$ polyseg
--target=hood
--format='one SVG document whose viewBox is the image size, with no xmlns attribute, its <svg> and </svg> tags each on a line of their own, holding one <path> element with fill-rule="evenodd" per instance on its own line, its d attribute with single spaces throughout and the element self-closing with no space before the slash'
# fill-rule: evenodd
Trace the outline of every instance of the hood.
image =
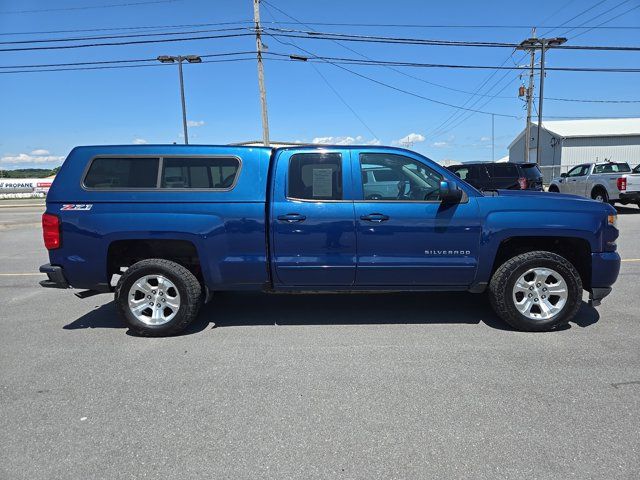
<svg viewBox="0 0 640 480">
<path fill-rule="evenodd" d="M 553 194 L 553 198 L 562 198 L 578 200 L 583 200 L 594 201 L 584 197 L 572 194 L 554 193 L 546 192 L 544 191 L 532 190 L 504 189 L 500 189 L 495 192 L 500 196 L 507 196 L 530 197 L 538 197 L 542 196 L 547 197 Z"/>
<path fill-rule="evenodd" d="M 558 207 L 558 201 L 567 202 L 574 205 L 589 206 L 595 209 L 599 209 L 608 214 L 618 214 L 614 207 L 607 203 L 598 202 L 594 200 L 577 195 L 570 194 L 554 193 L 531 190 L 496 190 L 494 195 L 498 197 L 506 197 L 515 201 L 521 199 L 529 204 L 532 202 L 539 203 L 546 206 L 550 204 Z"/>
</svg>

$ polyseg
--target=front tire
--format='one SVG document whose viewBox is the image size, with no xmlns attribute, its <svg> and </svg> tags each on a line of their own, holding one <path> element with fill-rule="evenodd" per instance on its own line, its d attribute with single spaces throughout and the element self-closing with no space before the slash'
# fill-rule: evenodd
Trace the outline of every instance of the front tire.
<svg viewBox="0 0 640 480">
<path fill-rule="evenodd" d="M 201 304 L 202 288 L 196 277 L 183 266 L 165 259 L 147 259 L 133 264 L 121 277 L 116 288 L 115 301 L 118 310 L 129 328 L 137 334 L 145 336 L 165 336 L 177 334 L 186 328 L 196 317 Z"/>
<path fill-rule="evenodd" d="M 558 193 L 560 192 L 558 187 L 554 185 L 550 185 L 548 189 L 548 192 L 554 193 Z"/>
<path fill-rule="evenodd" d="M 583 290 L 580 276 L 575 267 L 565 258 L 555 253 L 544 251 L 533 251 L 518 255 L 508 260 L 497 269 L 492 278 L 489 287 L 490 301 L 496 313 L 505 321 L 518 330 L 527 331 L 546 331 L 569 322 L 577 313 L 581 303 Z"/>
</svg>

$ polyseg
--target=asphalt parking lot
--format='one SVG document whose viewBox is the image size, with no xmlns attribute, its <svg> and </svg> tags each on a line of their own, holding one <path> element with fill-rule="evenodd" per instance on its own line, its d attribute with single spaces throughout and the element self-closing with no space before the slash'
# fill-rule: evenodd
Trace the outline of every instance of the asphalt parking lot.
<svg viewBox="0 0 640 480">
<path fill-rule="evenodd" d="M 0 208 L 0 479 L 164 478 L 361 478 L 639 478 L 640 470 L 640 208 L 619 208 L 619 251 L 625 261 L 613 292 L 597 310 L 584 303 L 575 322 L 562 331 L 540 334 L 513 332 L 493 314 L 484 296 L 465 294 L 287 296 L 225 293 L 208 305 L 186 336 L 153 339 L 133 337 L 117 317 L 109 294 L 80 300 L 70 292 L 39 288 L 37 267 L 47 261 L 39 226 L 41 207 Z"/>
</svg>

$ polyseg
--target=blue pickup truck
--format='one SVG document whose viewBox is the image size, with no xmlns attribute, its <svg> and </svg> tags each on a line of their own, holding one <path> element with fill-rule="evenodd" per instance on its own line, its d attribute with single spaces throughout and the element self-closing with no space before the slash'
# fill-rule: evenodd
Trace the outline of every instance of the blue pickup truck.
<svg viewBox="0 0 640 480">
<path fill-rule="evenodd" d="M 40 283 L 43 287 L 84 289 L 76 295 L 83 297 L 99 292 L 114 292 L 117 308 L 131 330 L 141 335 L 158 336 L 179 333 L 197 316 L 199 308 L 221 291 L 258 290 L 267 292 L 442 291 L 487 292 L 497 314 L 516 329 L 532 331 L 548 330 L 570 321 L 579 309 L 584 289 L 595 306 L 610 292 L 619 272 L 620 258 L 616 251 L 616 211 L 609 205 L 570 195 L 511 190 L 481 193 L 448 170 L 421 155 L 405 149 L 373 146 L 336 146 L 279 148 L 220 146 L 145 145 L 76 147 L 68 156 L 49 192 L 42 230 L 50 262 L 39 269 L 49 277 Z"/>
</svg>

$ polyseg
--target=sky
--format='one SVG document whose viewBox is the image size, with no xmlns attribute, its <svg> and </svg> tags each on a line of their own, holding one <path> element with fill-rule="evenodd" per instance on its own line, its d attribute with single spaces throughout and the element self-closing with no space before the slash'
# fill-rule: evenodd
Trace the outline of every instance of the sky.
<svg viewBox="0 0 640 480">
<path fill-rule="evenodd" d="M 171 38 L 158 36 L 49 43 L 7 43 L 52 39 L 175 32 L 199 32 L 183 36 L 203 36 L 248 33 L 244 30 L 214 32 L 210 30 L 247 27 L 253 16 L 252 0 L 19 0 L 0 0 L 0 169 L 53 167 L 59 165 L 74 146 L 92 144 L 183 143 L 178 67 L 150 61 L 144 67 L 8 73 L 32 65 L 156 58 L 160 55 L 209 55 L 256 50 L 253 35 L 187 41 L 43 50 L 2 51 L 7 49 Z M 289 54 L 462 65 L 509 66 L 529 64 L 527 54 L 508 48 L 492 48 L 383 44 L 264 36 L 269 55 L 264 62 L 271 140 L 275 141 L 398 145 L 409 140 L 413 149 L 435 160 L 472 161 L 497 159 L 508 154 L 507 147 L 525 125 L 525 103 L 518 96 L 518 87 L 529 80 L 527 74 L 512 70 L 395 67 L 302 62 L 288 59 Z M 448 2 L 417 0 L 374 1 L 370 0 L 329 0 L 323 1 L 267 0 L 260 9 L 265 27 L 424 39 L 518 43 L 531 35 L 530 26 L 538 26 L 538 36 L 567 36 L 569 45 L 640 46 L 640 5 L 640 0 L 541 0 L 532 4 L 504 1 L 453 0 Z M 230 61 L 183 65 L 190 143 L 223 144 L 261 139 L 262 132 L 255 55 L 204 58 Z M 592 103 L 559 101 L 551 98 L 587 100 L 640 100 L 639 73 L 612 73 L 548 71 L 545 81 L 544 118 L 640 116 L 640 103 Z M 548 67 L 640 67 L 640 52 L 554 50 L 547 53 Z M 593 27 L 631 9 L 602 27 L 587 31 L 573 26 Z M 170 26 L 233 22 L 232 24 L 174 28 Z M 445 104 L 480 110 L 487 113 L 468 112 Z M 316 25 L 320 23 L 344 23 L 352 25 Z"/>
</svg>

